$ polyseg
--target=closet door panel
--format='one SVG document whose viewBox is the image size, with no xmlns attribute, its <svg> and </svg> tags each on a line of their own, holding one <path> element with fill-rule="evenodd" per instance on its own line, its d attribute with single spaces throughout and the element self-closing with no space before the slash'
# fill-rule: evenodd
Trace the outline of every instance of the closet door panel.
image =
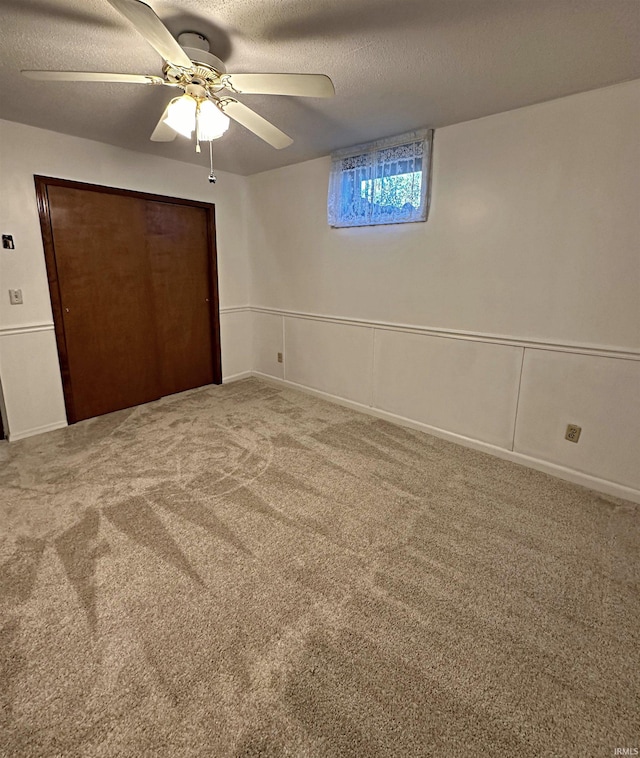
<svg viewBox="0 0 640 758">
<path fill-rule="evenodd" d="M 146 234 L 152 281 L 162 394 L 167 395 L 205 385 L 214 383 L 213 338 L 211 312 L 212 301 L 207 212 L 201 208 L 161 202 L 146 203 Z"/>
<path fill-rule="evenodd" d="M 49 186 L 47 190 L 58 283 L 73 407 L 68 411 L 72 422 L 157 399 L 162 395 L 155 315 L 153 282 L 149 274 L 144 206 L 145 201 L 121 195 L 82 190 L 61 186 Z"/>
</svg>

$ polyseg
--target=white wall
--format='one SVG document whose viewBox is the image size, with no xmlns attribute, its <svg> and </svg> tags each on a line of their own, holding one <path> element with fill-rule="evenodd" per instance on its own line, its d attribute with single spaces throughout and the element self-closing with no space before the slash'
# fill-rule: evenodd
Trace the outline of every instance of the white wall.
<svg viewBox="0 0 640 758">
<path fill-rule="evenodd" d="M 254 323 L 254 366 L 258 372 L 310 388 L 514 459 L 634 499 L 640 496 L 640 145 L 640 80 L 441 129 L 435 133 L 432 202 L 428 223 L 338 230 L 327 227 L 326 210 L 329 159 L 321 159 L 249 177 L 250 234 Z M 563 440 L 566 423 L 580 424 L 584 430 L 578 445 Z M 284 350 L 284 366 L 275 363 L 276 352 Z"/>
<path fill-rule="evenodd" d="M 246 179 L 219 171 L 219 181 L 213 188 L 207 180 L 208 168 L 155 157 L 5 121 L 0 121 L 0 231 L 15 236 L 15 251 L 0 250 L 0 377 L 4 398 L 4 416 L 12 439 L 64 425 L 66 421 L 34 186 L 33 175 L 37 174 L 216 203 L 216 211 L 223 375 L 227 377 L 251 370 L 251 325 L 247 310 L 250 276 L 246 234 L 245 199 Z M 10 287 L 23 289 L 24 305 L 10 306 L 7 291 Z"/>
</svg>

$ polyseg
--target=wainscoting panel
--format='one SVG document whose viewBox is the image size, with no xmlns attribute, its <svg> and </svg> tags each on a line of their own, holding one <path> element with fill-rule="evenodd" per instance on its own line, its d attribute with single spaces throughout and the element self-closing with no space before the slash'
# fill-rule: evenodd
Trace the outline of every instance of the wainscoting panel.
<svg viewBox="0 0 640 758">
<path fill-rule="evenodd" d="M 0 330 L 0 375 L 6 407 L 7 434 L 10 441 L 19 439 L 68 425 L 67 424 L 53 323 Z"/>
<path fill-rule="evenodd" d="M 221 354 L 223 382 L 249 375 L 252 367 L 252 314 L 247 306 L 234 308 L 220 309 Z"/>
<path fill-rule="evenodd" d="M 372 386 L 373 329 L 324 321 L 285 317 L 285 356 L 285 378 L 289 381 L 367 405 L 371 404 Z"/>
<path fill-rule="evenodd" d="M 439 428 L 511 450 L 523 349 L 519 347 L 390 331 L 376 330 L 374 372 L 374 407 Z"/>
<path fill-rule="evenodd" d="M 640 361 L 616 359 L 529 349 L 525 355 L 515 437 L 515 451 L 546 460 L 640 490 Z M 565 440 L 566 424 L 576 424 L 582 428 L 578 444 Z"/>
<path fill-rule="evenodd" d="M 284 351 L 283 338 L 283 317 L 278 314 L 255 312 L 253 316 L 253 369 L 258 372 L 282 379 L 284 375 L 284 363 L 278 363 L 277 354 Z"/>
</svg>

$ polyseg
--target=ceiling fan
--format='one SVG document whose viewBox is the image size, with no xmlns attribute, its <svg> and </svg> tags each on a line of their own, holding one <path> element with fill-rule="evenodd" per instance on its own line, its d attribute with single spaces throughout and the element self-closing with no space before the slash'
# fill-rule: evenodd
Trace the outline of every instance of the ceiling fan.
<svg viewBox="0 0 640 758">
<path fill-rule="evenodd" d="M 267 94 L 331 98 L 335 93 L 330 77 L 320 74 L 293 74 L 289 73 L 259 74 L 228 74 L 223 62 L 210 52 L 207 38 L 194 32 L 181 33 L 176 40 L 150 6 L 141 0 L 106 0 L 122 14 L 164 59 L 163 76 L 130 74 L 63 71 L 21 71 L 26 78 L 48 81 L 111 82 L 167 86 L 181 89 L 184 94 L 171 100 L 150 137 L 151 141 L 166 142 L 174 140 L 178 133 L 190 137 L 195 129 L 198 152 L 200 141 L 210 141 L 221 136 L 227 130 L 230 117 L 278 150 L 289 146 L 293 141 L 288 135 L 229 94 Z"/>
</svg>

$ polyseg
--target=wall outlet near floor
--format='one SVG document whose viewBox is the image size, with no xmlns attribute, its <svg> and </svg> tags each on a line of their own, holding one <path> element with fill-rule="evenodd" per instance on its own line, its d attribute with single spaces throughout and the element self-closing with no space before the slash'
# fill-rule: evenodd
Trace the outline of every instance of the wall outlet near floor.
<svg viewBox="0 0 640 758">
<path fill-rule="evenodd" d="M 277 355 L 277 362 L 279 363 L 283 363 L 283 354 L 282 352 L 278 352 Z"/>
<path fill-rule="evenodd" d="M 23 304 L 23 297 L 21 289 L 10 289 L 9 294 L 10 304 L 14 305 Z"/>
<path fill-rule="evenodd" d="M 565 438 L 567 440 L 576 443 L 578 442 L 581 432 L 581 427 L 573 424 L 568 424 L 566 429 Z"/>
</svg>

